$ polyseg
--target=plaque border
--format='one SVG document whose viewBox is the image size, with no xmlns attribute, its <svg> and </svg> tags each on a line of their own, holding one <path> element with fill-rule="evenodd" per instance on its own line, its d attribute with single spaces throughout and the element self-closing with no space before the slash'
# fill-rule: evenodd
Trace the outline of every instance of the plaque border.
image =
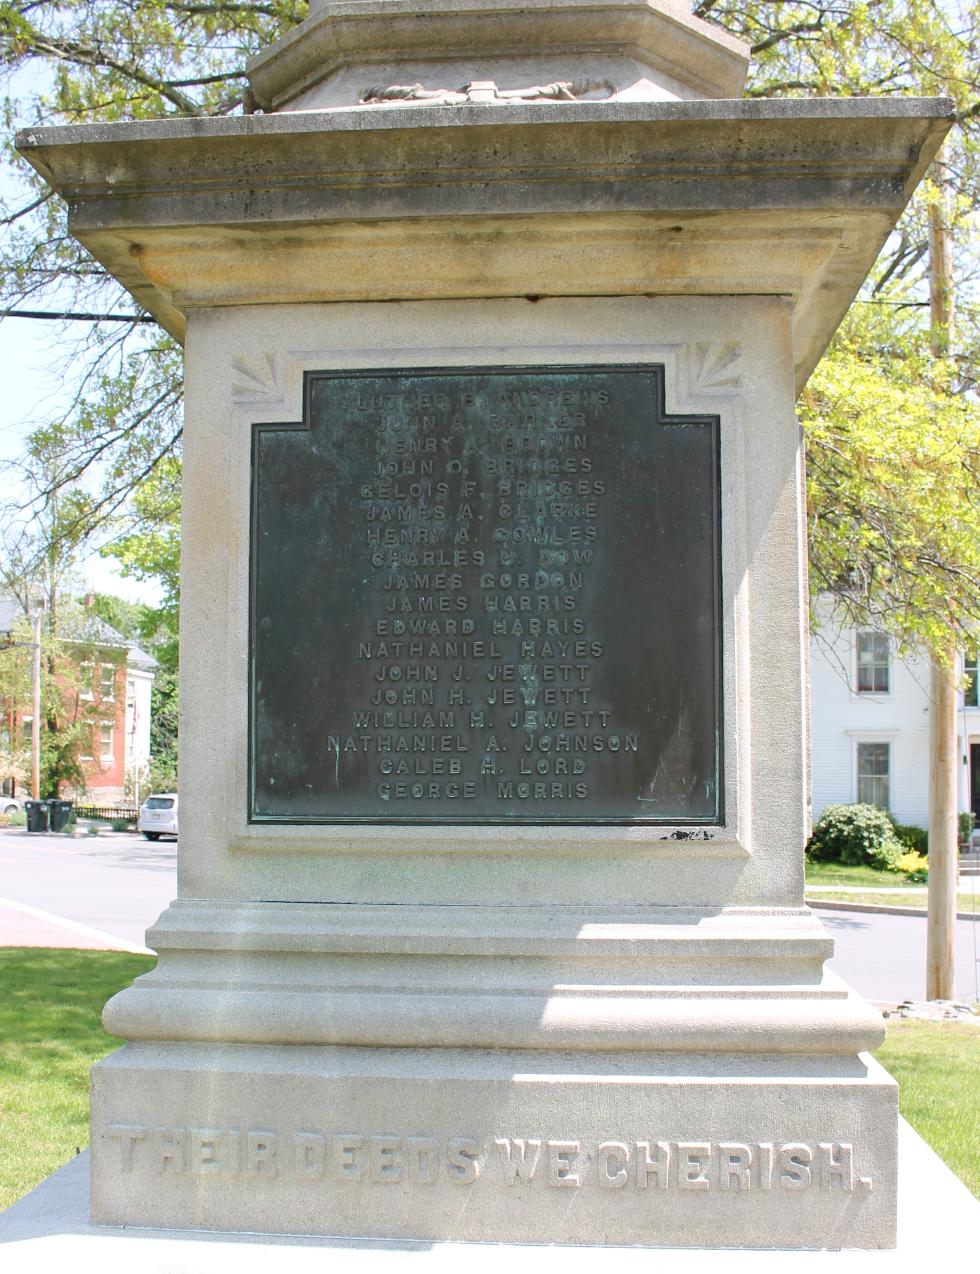
<svg viewBox="0 0 980 1274">
<path fill-rule="evenodd" d="M 426 826 L 491 827 L 641 827 L 712 828 L 725 826 L 726 810 L 724 663 L 722 638 L 723 561 L 721 459 L 721 417 L 717 414 L 666 412 L 666 366 L 664 362 L 636 363 L 597 363 L 450 365 L 430 367 L 376 367 L 305 369 L 302 373 L 302 418 L 298 421 L 252 421 L 249 453 L 247 688 L 245 816 L 247 826 L 341 827 L 348 826 L 422 827 Z M 263 432 L 312 431 L 311 401 L 314 381 L 407 376 L 438 376 L 542 374 L 580 374 L 584 372 L 607 373 L 639 372 L 655 374 L 654 424 L 670 427 L 701 426 L 712 430 L 712 544 L 715 562 L 713 586 L 713 665 L 715 673 L 715 813 L 709 818 L 623 816 L 557 817 L 553 815 L 487 816 L 482 817 L 414 815 L 264 815 L 255 813 L 255 658 L 254 639 L 256 619 L 258 443 Z"/>
</svg>

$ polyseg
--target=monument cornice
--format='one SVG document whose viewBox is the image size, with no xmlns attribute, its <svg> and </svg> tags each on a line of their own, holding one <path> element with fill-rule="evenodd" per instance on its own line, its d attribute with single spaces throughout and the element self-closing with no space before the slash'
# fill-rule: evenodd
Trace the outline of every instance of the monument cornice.
<svg viewBox="0 0 980 1274">
<path fill-rule="evenodd" d="M 18 134 L 18 149 L 69 203 L 71 230 L 165 328 L 181 340 L 187 311 L 196 307 L 366 299 L 393 300 L 530 295 L 781 295 L 792 304 L 798 389 L 812 370 L 951 124 L 952 104 L 946 99 L 826 99 L 822 100 L 484 103 L 455 106 L 389 105 L 237 117 L 27 129 Z"/>
</svg>

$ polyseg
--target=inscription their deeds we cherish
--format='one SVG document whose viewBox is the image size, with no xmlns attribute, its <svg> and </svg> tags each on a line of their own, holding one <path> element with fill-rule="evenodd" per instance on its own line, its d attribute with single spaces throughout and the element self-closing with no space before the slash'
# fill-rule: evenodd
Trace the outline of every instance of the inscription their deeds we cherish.
<svg viewBox="0 0 980 1274">
<path fill-rule="evenodd" d="M 432 1185 L 441 1180 L 467 1187 L 483 1180 L 508 1186 L 531 1185 L 560 1188 L 753 1191 L 871 1190 L 871 1179 L 855 1176 L 853 1144 L 844 1142 L 790 1143 L 684 1140 L 605 1140 L 595 1145 L 572 1139 L 498 1136 L 485 1141 L 463 1135 L 445 1140 L 420 1136 L 328 1134 L 304 1129 L 285 1134 L 259 1129 L 171 1128 L 110 1124 L 106 1131 L 117 1144 L 121 1171 L 270 1181 Z"/>
</svg>

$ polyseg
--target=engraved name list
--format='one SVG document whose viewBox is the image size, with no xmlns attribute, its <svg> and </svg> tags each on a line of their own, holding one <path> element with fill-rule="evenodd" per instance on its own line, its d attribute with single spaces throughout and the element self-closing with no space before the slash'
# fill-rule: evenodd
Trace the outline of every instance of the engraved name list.
<svg viewBox="0 0 980 1274">
<path fill-rule="evenodd" d="M 665 416 L 661 367 L 307 374 L 303 426 L 255 426 L 253 456 L 251 754 L 252 820 L 422 822 L 719 822 L 720 814 L 717 420 Z"/>
</svg>

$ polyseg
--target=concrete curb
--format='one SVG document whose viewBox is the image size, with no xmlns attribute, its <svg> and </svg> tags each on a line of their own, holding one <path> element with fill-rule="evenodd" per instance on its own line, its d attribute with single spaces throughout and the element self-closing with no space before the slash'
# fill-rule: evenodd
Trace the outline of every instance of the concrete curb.
<svg viewBox="0 0 980 1274">
<path fill-rule="evenodd" d="M 928 911 L 923 908 L 901 907 L 839 901 L 820 901 L 805 897 L 805 904 L 812 910 L 843 911 L 918 917 L 923 918 L 928 917 Z M 956 919 L 980 921 L 980 911 L 976 912 L 956 912 Z"/>
</svg>

